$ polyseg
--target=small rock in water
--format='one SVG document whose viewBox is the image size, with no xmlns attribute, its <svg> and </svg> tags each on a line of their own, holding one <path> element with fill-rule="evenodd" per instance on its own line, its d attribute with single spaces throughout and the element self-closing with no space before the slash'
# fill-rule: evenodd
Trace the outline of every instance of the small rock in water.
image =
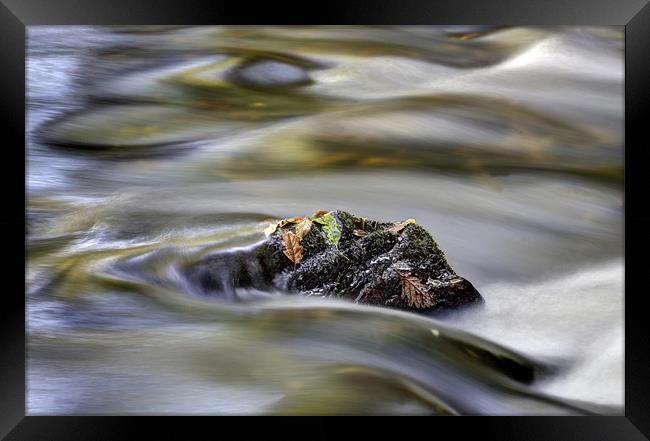
<svg viewBox="0 0 650 441">
<path fill-rule="evenodd" d="M 270 87 L 278 87 L 295 86 L 307 84 L 312 81 L 308 74 L 300 67 L 285 63 L 269 60 L 261 60 L 244 66 L 234 71 L 229 75 L 229 79 L 236 83 L 247 86 Z"/>
<path fill-rule="evenodd" d="M 446 260 L 444 254 L 428 232 L 412 219 L 397 223 L 368 220 L 343 211 L 333 211 L 327 213 L 319 212 L 313 218 L 297 217 L 273 223 L 265 230 L 268 239 L 256 248 L 214 254 L 186 269 L 187 277 L 208 292 L 228 292 L 234 287 L 252 287 L 258 289 L 277 289 L 305 294 L 349 299 L 358 302 L 420 312 L 450 309 L 483 301 L 481 296 L 470 282 L 456 274 Z"/>
</svg>

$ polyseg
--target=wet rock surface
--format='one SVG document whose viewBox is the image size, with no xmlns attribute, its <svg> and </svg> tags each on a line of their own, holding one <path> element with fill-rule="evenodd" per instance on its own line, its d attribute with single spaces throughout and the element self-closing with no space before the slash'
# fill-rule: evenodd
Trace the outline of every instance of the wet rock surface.
<svg viewBox="0 0 650 441">
<path fill-rule="evenodd" d="M 185 269 L 186 276 L 206 294 L 220 294 L 227 298 L 233 298 L 235 288 L 276 289 L 304 294 L 347 299 L 360 303 L 385 306 L 419 312 L 445 310 L 482 302 L 482 297 L 470 282 L 456 274 L 430 234 L 411 219 L 401 222 L 380 222 L 358 217 L 344 211 L 335 211 L 327 213 L 318 213 L 311 218 L 299 217 L 272 223 L 267 230 L 267 239 L 255 247 L 216 253 Z"/>
<path fill-rule="evenodd" d="M 313 82 L 308 74 L 300 67 L 289 64 L 271 60 L 258 60 L 247 64 L 234 71 L 229 73 L 228 78 L 235 83 L 246 86 L 259 87 L 283 87 L 304 85 Z"/>
</svg>

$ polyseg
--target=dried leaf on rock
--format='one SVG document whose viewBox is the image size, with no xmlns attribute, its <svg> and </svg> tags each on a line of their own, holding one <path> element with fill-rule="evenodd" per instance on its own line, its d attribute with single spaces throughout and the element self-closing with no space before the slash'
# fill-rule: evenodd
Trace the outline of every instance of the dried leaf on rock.
<svg viewBox="0 0 650 441">
<path fill-rule="evenodd" d="M 288 231 L 283 234 L 282 238 L 284 247 L 283 254 L 289 258 L 294 265 L 294 270 L 303 258 L 302 254 L 303 248 L 300 244 L 300 240 L 296 234 L 292 232 Z"/>
<path fill-rule="evenodd" d="M 290 218 L 284 219 L 279 222 L 279 226 L 282 227 L 290 223 L 298 223 L 305 219 L 304 217 L 294 217 Z"/>
<path fill-rule="evenodd" d="M 398 223 L 388 229 L 389 232 L 396 234 L 398 233 L 408 225 L 410 224 L 414 224 L 416 223 L 415 219 L 408 219 L 406 220 Z"/>
<path fill-rule="evenodd" d="M 281 228 L 290 223 L 299 223 L 308 218 L 302 217 L 294 217 L 280 220 L 269 224 L 264 230 L 265 236 L 267 237 L 274 233 L 278 229 L 276 228 Z"/>
<path fill-rule="evenodd" d="M 396 270 L 396 272 L 400 278 L 402 290 L 401 291 L 401 297 L 406 300 L 409 306 L 417 308 L 424 308 L 433 306 L 434 300 L 432 295 L 426 285 L 420 281 L 420 279 L 409 272 L 405 271 Z"/>
<path fill-rule="evenodd" d="M 304 218 L 303 220 L 299 222 L 296 226 L 296 234 L 301 241 L 309 232 L 312 226 L 312 222 L 309 218 Z"/>
</svg>

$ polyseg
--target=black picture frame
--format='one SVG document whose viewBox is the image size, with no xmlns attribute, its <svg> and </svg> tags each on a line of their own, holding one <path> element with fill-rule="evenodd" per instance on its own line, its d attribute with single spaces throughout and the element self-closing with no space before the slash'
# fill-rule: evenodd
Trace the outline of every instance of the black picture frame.
<svg viewBox="0 0 650 441">
<path fill-rule="evenodd" d="M 24 268 L 20 269 L 18 249 L 25 249 L 25 75 L 25 46 L 26 26 L 44 24 L 55 25 L 162 24 L 457 24 L 566 25 L 625 25 L 625 416 L 577 417 L 518 417 L 470 418 L 471 425 L 466 420 L 438 419 L 434 429 L 437 433 L 443 425 L 455 435 L 479 435 L 482 439 L 519 440 L 639 440 L 650 438 L 650 343 L 644 301 L 648 291 L 632 289 L 644 285 L 645 250 L 650 241 L 644 231 L 650 224 L 650 206 L 643 196 L 650 183 L 650 174 L 644 170 L 649 155 L 642 134 L 650 99 L 650 93 L 646 83 L 650 78 L 650 8 L 645 0 L 620 0 L 609 2 L 598 0 L 508 0 L 481 2 L 477 0 L 433 1 L 420 0 L 335 2 L 296 5 L 273 2 L 253 4 L 243 2 L 143 0 L 0 0 L 1 103 L 0 112 L 3 130 L 3 208 L 0 212 L 4 246 L 3 289 L 0 298 L 0 438 L 9 440 L 66 439 L 111 439 L 131 438 L 133 425 L 172 430 L 172 426 L 187 427 L 187 420 L 180 424 L 177 419 L 106 417 L 25 417 L 25 303 L 19 292 L 25 289 Z M 200 419 L 191 425 L 217 430 L 212 420 Z M 384 426 L 373 422 L 375 428 Z"/>
</svg>

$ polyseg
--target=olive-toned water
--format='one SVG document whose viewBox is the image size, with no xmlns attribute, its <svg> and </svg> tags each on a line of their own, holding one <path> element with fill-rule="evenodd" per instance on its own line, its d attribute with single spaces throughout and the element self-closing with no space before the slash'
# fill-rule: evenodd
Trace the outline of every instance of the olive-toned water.
<svg viewBox="0 0 650 441">
<path fill-rule="evenodd" d="M 477 414 L 621 413 L 623 400 L 623 28 L 393 27 L 30 27 L 28 31 L 27 236 L 28 414 L 132 414 L 369 413 Z M 371 218 L 394 221 L 412 218 L 431 232 L 457 273 L 472 281 L 485 299 L 485 305 L 435 318 L 344 302 L 275 292 L 237 291 L 235 299 L 204 297 L 182 275 L 181 269 L 213 251 L 248 246 L 261 240 L 269 219 L 309 214 L 318 209 L 342 209 Z M 523 382 L 502 363 L 535 366 L 535 381 Z"/>
</svg>

